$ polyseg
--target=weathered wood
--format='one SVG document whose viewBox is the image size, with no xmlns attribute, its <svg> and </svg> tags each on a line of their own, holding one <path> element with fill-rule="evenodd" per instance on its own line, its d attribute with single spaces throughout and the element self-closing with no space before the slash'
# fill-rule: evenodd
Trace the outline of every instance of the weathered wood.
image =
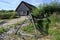
<svg viewBox="0 0 60 40">
<path fill-rule="evenodd" d="M 35 36 L 34 36 L 36 39 L 37 40 L 37 35 L 36 37 L 37 33 L 37 32 L 35 24 L 32 16 L 30 12 L 29 17 L 30 15 L 30 19 L 34 27 L 35 31 Z"/>
<path fill-rule="evenodd" d="M 34 27 L 35 31 L 35 36 L 37 33 L 34 21 L 32 16 L 30 12 L 30 18 Z"/>
</svg>

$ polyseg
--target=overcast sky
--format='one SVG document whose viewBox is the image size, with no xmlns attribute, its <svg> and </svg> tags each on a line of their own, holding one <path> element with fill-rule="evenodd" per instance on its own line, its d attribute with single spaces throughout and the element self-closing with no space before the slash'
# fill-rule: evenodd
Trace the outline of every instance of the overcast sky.
<svg viewBox="0 0 60 40">
<path fill-rule="evenodd" d="M 19 5 L 21 1 L 24 1 L 35 6 L 39 6 L 37 5 L 45 3 L 50 3 L 52 1 L 50 0 L 0 0 L 0 11 L 1 9 L 8 10 L 15 10 L 18 5 Z M 59 1 L 60 1 L 60 0 L 57 0 Z"/>
</svg>

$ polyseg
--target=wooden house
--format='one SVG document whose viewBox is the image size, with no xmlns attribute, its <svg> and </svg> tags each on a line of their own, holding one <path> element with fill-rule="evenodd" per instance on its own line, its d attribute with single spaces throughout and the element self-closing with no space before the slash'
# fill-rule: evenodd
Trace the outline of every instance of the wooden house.
<svg viewBox="0 0 60 40">
<path fill-rule="evenodd" d="M 26 2 L 22 1 L 18 6 L 16 9 L 17 12 L 19 16 L 24 16 L 29 15 L 32 11 L 33 8 L 37 8 L 36 7 Z"/>
</svg>

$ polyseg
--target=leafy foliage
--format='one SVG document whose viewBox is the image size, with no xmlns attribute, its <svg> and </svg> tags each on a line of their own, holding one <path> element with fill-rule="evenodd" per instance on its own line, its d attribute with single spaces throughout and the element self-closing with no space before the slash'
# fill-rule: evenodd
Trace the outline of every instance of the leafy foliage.
<svg viewBox="0 0 60 40">
<path fill-rule="evenodd" d="M 51 4 L 47 4 L 41 5 L 37 8 L 39 9 L 33 9 L 32 15 L 35 16 L 39 17 L 40 19 L 42 15 L 42 18 L 49 16 L 52 14 L 54 13 L 52 12 L 60 12 L 60 3 L 54 2 L 49 3 Z"/>
<path fill-rule="evenodd" d="M 0 19 L 7 19 L 16 18 L 17 17 L 17 13 L 16 12 L 11 10 L 9 11 L 4 10 L 0 10 Z"/>
<path fill-rule="evenodd" d="M 60 14 L 59 13 L 60 13 L 60 3 L 57 3 L 57 2 L 51 2 L 50 4 L 44 4 L 44 5 L 41 5 L 38 7 L 38 10 L 37 9 L 33 9 L 33 13 L 32 14 L 34 17 L 33 17 L 35 21 L 38 21 L 36 22 L 37 23 L 37 27 L 36 28 L 37 28 L 37 30 L 39 30 L 41 32 L 41 34 L 43 34 L 46 33 L 49 34 L 49 35 L 54 36 L 53 38 L 54 38 L 54 40 L 60 40 L 60 31 L 59 30 L 60 30 L 60 26 L 59 23 L 60 23 L 60 19 L 59 18 L 60 18 Z M 56 13 L 56 14 L 59 14 L 59 15 L 54 15 Z M 56 25 L 56 22 L 57 22 L 57 25 Z M 37 10 L 36 12 L 35 10 Z M 58 13 L 56 13 L 57 11 Z M 47 19 L 47 18 L 49 18 Z M 49 20 L 51 20 L 49 21 Z M 51 23 L 50 22 L 51 21 Z M 57 28 L 59 28 L 57 29 Z M 55 12 L 55 13 L 54 12 Z M 37 17 L 37 18 L 36 17 Z M 36 18 L 36 19 L 35 18 Z M 41 19 L 42 18 L 42 19 Z M 39 20 L 38 19 L 39 19 Z M 59 29 L 59 30 L 58 30 Z"/>
</svg>

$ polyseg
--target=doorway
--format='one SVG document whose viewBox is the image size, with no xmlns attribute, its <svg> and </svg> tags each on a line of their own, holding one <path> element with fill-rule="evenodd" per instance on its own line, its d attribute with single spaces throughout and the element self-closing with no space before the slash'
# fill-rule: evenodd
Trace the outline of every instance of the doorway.
<svg viewBox="0 0 60 40">
<path fill-rule="evenodd" d="M 27 11 L 27 15 L 29 15 L 29 11 Z"/>
</svg>

